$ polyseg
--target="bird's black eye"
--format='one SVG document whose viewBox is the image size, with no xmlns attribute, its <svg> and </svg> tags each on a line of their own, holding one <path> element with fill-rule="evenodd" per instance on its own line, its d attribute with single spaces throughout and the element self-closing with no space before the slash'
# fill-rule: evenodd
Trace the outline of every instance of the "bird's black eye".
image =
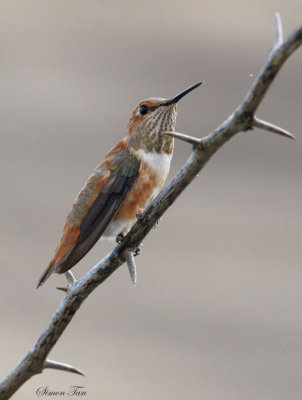
<svg viewBox="0 0 302 400">
<path fill-rule="evenodd" d="M 140 106 L 139 111 L 142 116 L 146 114 L 148 112 L 148 108 L 147 105 L 144 104 Z"/>
</svg>

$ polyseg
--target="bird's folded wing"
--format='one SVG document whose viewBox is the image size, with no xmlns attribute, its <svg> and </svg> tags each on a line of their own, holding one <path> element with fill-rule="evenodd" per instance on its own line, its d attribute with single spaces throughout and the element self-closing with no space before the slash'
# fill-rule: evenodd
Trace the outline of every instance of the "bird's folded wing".
<svg viewBox="0 0 302 400">
<path fill-rule="evenodd" d="M 103 185 L 90 207 L 81 221 L 80 226 L 79 234 L 76 240 L 72 246 L 62 259 L 56 261 L 55 271 L 59 273 L 65 272 L 77 263 L 83 258 L 105 231 L 111 221 L 121 206 L 127 194 L 132 187 L 138 176 L 140 163 L 128 150 L 124 150 L 122 154 L 118 154 L 115 158 L 114 155 L 107 164 L 110 170 L 110 175 Z"/>
</svg>

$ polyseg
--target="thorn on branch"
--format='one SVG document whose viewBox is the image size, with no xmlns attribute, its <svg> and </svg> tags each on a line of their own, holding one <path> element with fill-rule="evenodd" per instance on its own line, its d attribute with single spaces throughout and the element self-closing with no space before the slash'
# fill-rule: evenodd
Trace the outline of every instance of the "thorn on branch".
<svg viewBox="0 0 302 400">
<path fill-rule="evenodd" d="M 66 287 L 57 287 L 55 288 L 61 291 L 63 291 L 67 293 L 69 289 L 69 285 L 75 284 L 76 280 L 72 272 L 70 270 L 66 272 L 65 271 L 65 276 L 68 282 L 68 286 Z"/>
<path fill-rule="evenodd" d="M 62 291 L 67 292 L 68 291 L 67 287 L 56 287 L 56 289 Z"/>
<path fill-rule="evenodd" d="M 157 229 L 159 226 L 162 219 L 163 218 L 159 218 L 153 226 L 152 229 Z"/>
<path fill-rule="evenodd" d="M 46 368 L 61 370 L 78 374 L 84 376 L 86 375 L 80 370 L 70 365 L 64 363 L 58 362 L 51 360 L 46 359 L 43 364 L 43 369 L 47 369 Z"/>
<path fill-rule="evenodd" d="M 123 254 L 123 255 L 125 258 L 126 262 L 130 275 L 133 285 L 136 285 L 137 279 L 137 272 L 136 265 L 133 252 L 132 250 L 126 249 Z"/>
<path fill-rule="evenodd" d="M 65 271 L 65 275 L 69 284 L 72 284 L 76 282 L 76 280 L 73 274 L 69 269 L 66 273 Z"/>
<path fill-rule="evenodd" d="M 184 141 L 189 143 L 193 145 L 198 145 L 201 143 L 201 139 L 199 138 L 194 137 L 189 135 L 177 132 L 168 131 L 163 133 L 165 134 Z"/>
<path fill-rule="evenodd" d="M 275 49 L 280 46 L 283 42 L 283 34 L 282 23 L 281 18 L 279 13 L 277 12 L 275 15 L 275 32 L 274 45 L 274 49 Z"/>
<path fill-rule="evenodd" d="M 252 124 L 253 126 L 263 130 L 269 131 L 283 136 L 287 137 L 291 139 L 296 140 L 296 137 L 286 130 L 283 129 L 277 126 L 257 118 L 258 117 L 254 117 Z"/>
</svg>

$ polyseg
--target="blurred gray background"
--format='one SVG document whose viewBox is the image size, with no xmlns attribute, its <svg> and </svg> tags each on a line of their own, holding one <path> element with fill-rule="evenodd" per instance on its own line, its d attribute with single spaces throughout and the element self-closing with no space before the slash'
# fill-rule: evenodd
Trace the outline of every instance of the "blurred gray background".
<svg viewBox="0 0 302 400">
<path fill-rule="evenodd" d="M 285 127 L 298 137 L 296 142 L 258 130 L 240 134 L 223 147 L 164 217 L 160 227 L 145 238 L 143 252 L 138 259 L 138 284 L 134 289 L 124 266 L 93 293 L 81 308 L 49 357 L 75 365 L 87 373 L 85 378 L 49 370 L 27 382 L 13 398 L 17 400 L 35 399 L 37 387 L 48 386 L 52 390 L 66 390 L 71 384 L 84 385 L 89 400 L 139 400 L 164 399 L 251 400 L 302 399 L 302 282 L 301 251 L 302 49 L 287 62 L 258 111 L 258 116 Z M 1 0 L 0 5 L 0 88 L 1 137 L 0 160 L 1 204 L 0 248 L 1 272 L 0 292 L 1 346 L 0 376 L 4 377 L 28 351 L 56 309 L 63 295 L 54 288 L 64 283 L 64 276 L 53 276 L 39 291 L 35 290 L 36 282 L 51 258 L 73 199 L 91 172 L 105 154 L 125 133 L 132 109 L 142 99 L 155 96 L 169 97 L 199 80 L 205 80 L 205 84 L 180 102 L 177 130 L 198 136 L 205 136 L 227 117 L 240 102 L 263 63 L 272 45 L 275 12 L 280 11 L 286 35 L 302 22 L 301 0 L 273 1 L 114 1 L 55 0 L 31 1 Z M 73 271 L 79 278 L 111 249 L 110 245 L 98 244 Z M 169 178 L 182 166 L 192 148 L 178 141 Z"/>
</svg>

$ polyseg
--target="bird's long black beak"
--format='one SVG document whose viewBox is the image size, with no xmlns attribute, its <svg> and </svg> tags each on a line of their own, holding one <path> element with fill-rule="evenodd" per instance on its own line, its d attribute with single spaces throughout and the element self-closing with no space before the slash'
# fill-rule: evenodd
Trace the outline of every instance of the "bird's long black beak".
<svg viewBox="0 0 302 400">
<path fill-rule="evenodd" d="M 166 102 L 160 105 L 165 106 L 166 106 L 177 103 L 180 99 L 193 90 L 199 86 L 204 82 L 202 81 L 193 85 L 179 93 L 177 95 L 170 99 Z"/>
</svg>

